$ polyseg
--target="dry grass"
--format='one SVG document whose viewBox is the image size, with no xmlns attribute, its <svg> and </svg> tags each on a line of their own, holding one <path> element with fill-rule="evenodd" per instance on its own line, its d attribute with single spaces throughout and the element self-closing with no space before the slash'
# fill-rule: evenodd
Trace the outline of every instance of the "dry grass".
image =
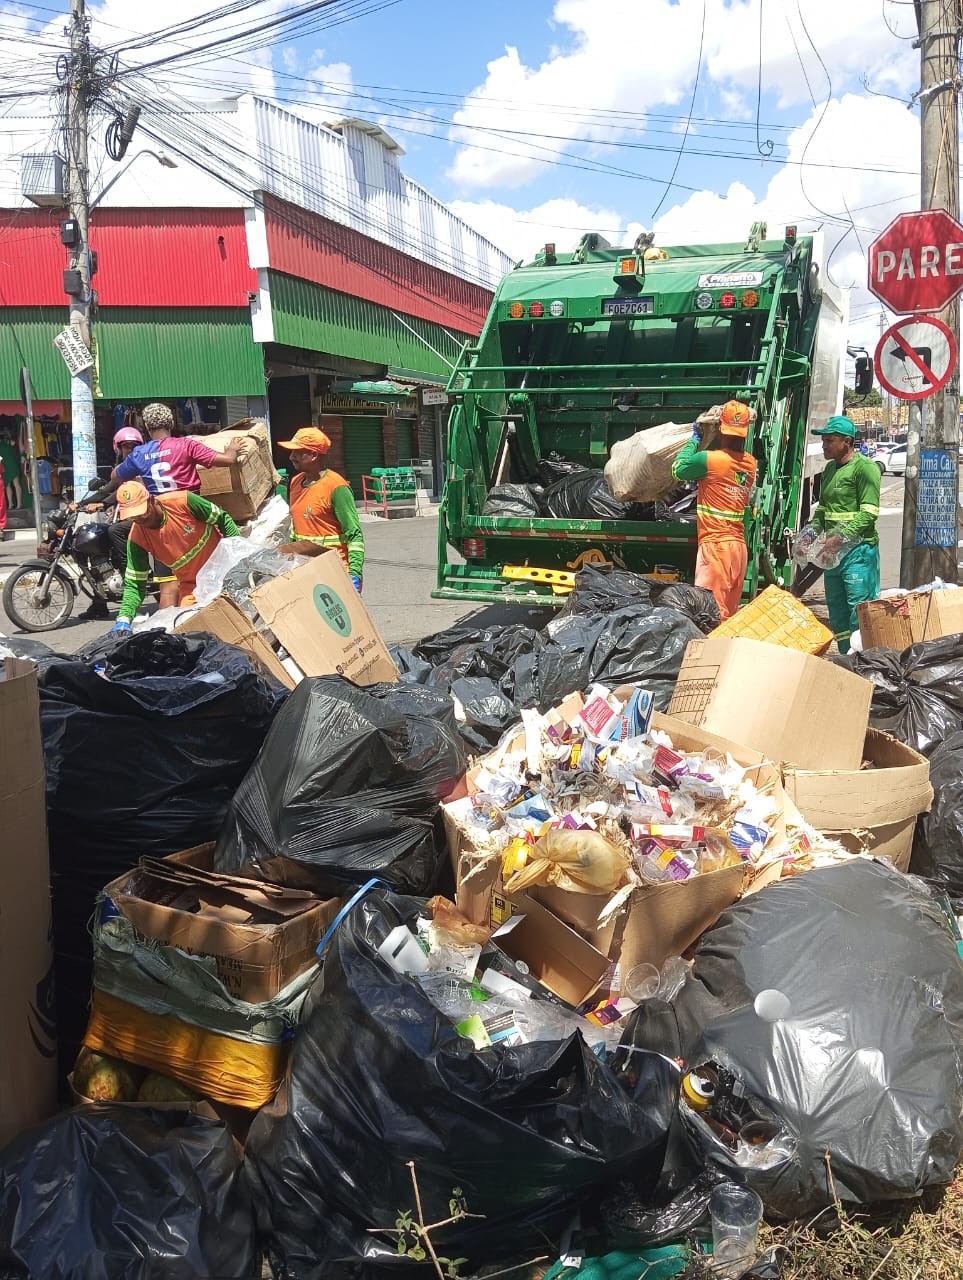
<svg viewBox="0 0 963 1280">
<path fill-rule="evenodd" d="M 762 1228 L 760 1247 L 785 1246 L 780 1280 L 963 1280 L 963 1168 L 948 1188 L 925 1193 L 919 1201 L 905 1202 L 870 1213 L 830 1209 L 809 1222 Z"/>
</svg>

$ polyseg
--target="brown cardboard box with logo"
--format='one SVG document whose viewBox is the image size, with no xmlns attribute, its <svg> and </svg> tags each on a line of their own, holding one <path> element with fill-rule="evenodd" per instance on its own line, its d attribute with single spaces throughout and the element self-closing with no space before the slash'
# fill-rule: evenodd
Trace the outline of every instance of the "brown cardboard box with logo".
<svg viewBox="0 0 963 1280">
<path fill-rule="evenodd" d="M 857 611 L 862 648 L 889 647 L 900 651 L 917 642 L 954 634 L 963 633 L 963 588 L 956 587 L 924 592 L 905 593 L 859 604 Z"/>
<path fill-rule="evenodd" d="M 530 896 L 522 894 L 512 898 L 514 912 L 504 926 L 505 933 L 496 933 L 492 940 L 511 960 L 525 962 L 530 975 L 571 1006 L 576 1007 L 589 997 L 596 988 L 609 966 L 607 956 L 584 937 L 566 925 L 550 910 Z"/>
<path fill-rule="evenodd" d="M 3 809 L 4 837 L 0 842 L 0 955 L 2 959 L 3 1017 L 0 1026 L 0 1147 L 5 1146 L 17 1133 L 48 1116 L 56 1107 L 56 1056 L 49 860 L 46 820 L 44 760 L 40 727 L 37 673 L 33 662 L 7 657 L 0 672 L 0 793 Z"/>
<path fill-rule="evenodd" d="M 199 468 L 201 495 L 220 506 L 236 521 L 246 521 L 254 517 L 271 493 L 276 482 L 266 423 L 256 422 L 236 430 L 227 430 L 196 439 L 220 453 L 237 444 L 241 437 L 253 441 L 254 445 L 239 462 L 229 467 Z"/>
<path fill-rule="evenodd" d="M 398 681 L 398 671 L 359 594 L 354 587 L 337 550 L 329 550 L 314 557 L 307 563 L 264 583 L 252 592 L 251 599 L 260 616 L 306 677 L 340 674 L 358 685 Z"/>
<path fill-rule="evenodd" d="M 138 868 L 112 881 L 103 892 L 144 937 L 179 948 L 190 954 L 215 958 L 219 978 L 231 995 L 252 1004 L 272 998 L 290 982 L 316 962 L 316 945 L 341 906 L 338 899 L 321 900 L 309 893 L 242 876 L 213 873 L 213 843 L 162 859 L 144 859 Z"/>
<path fill-rule="evenodd" d="M 668 715 L 756 750 L 769 760 L 811 770 L 859 770 L 873 689 L 871 682 L 821 658 L 756 640 L 712 638 L 688 644 Z"/>
<path fill-rule="evenodd" d="M 867 733 L 863 758 L 872 767 L 853 771 L 811 771 L 783 768 L 784 788 L 804 818 L 818 829 L 856 852 L 863 850 L 876 856 L 887 857 L 902 871 L 908 870 L 917 815 L 928 810 L 934 793 L 929 781 L 929 762 L 921 755 L 889 735 L 871 728 Z"/>
<path fill-rule="evenodd" d="M 258 660 L 267 672 L 280 683 L 290 689 L 295 687 L 296 681 L 284 667 L 265 637 L 256 630 L 254 624 L 229 596 L 219 596 L 208 605 L 199 610 L 174 628 L 177 633 L 208 633 L 245 650 Z"/>
<path fill-rule="evenodd" d="M 643 961 L 660 965 L 670 956 L 681 954 L 744 893 L 779 878 L 778 848 L 770 861 L 758 868 L 755 874 L 740 865 L 692 877 L 687 881 L 640 887 L 633 892 L 626 905 L 610 923 L 600 927 L 599 915 L 610 899 L 541 887 L 529 890 L 527 894 L 600 951 L 630 967 Z M 499 926 L 517 910 L 517 898 L 506 896 L 501 876 L 501 860 L 474 847 L 459 821 L 459 812 L 469 801 L 462 795 L 443 804 L 442 813 L 457 889 L 457 905 L 473 923 Z M 795 816 L 782 788 L 780 772 L 760 753 L 656 712 L 652 727 L 664 731 L 680 751 L 701 751 L 708 747 L 730 754 L 758 789 L 773 793 L 789 816 Z M 775 838 L 780 848 L 785 838 L 785 820 L 778 825 Z M 471 774 L 465 791 L 471 791 Z"/>
</svg>

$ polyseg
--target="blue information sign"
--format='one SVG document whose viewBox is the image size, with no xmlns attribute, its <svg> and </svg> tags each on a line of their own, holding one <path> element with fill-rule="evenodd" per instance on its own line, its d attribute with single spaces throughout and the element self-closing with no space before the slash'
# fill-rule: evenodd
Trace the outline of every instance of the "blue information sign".
<svg viewBox="0 0 963 1280">
<path fill-rule="evenodd" d="M 944 548 L 955 548 L 958 542 L 957 523 L 957 474 L 958 464 L 955 450 L 951 453 L 941 450 L 921 450 L 915 537 L 915 545 L 919 547 Z"/>
</svg>

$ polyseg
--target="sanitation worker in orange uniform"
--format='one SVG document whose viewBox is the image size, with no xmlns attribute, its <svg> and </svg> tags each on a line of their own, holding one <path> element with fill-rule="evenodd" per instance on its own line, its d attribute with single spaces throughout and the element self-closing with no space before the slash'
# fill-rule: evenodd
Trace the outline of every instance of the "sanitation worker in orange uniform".
<svg viewBox="0 0 963 1280">
<path fill-rule="evenodd" d="M 356 589 L 361 592 L 365 551 L 364 537 L 352 491 L 344 477 L 325 466 L 324 457 L 331 447 L 331 439 L 320 429 L 304 427 L 297 430 L 291 440 L 279 442 L 280 447 L 290 450 L 292 467 L 297 471 L 290 482 L 288 498 L 292 525 L 291 542 L 280 549 L 287 554 L 317 554 L 329 548 L 337 548 Z"/>
<path fill-rule="evenodd" d="M 748 552 L 745 539 L 744 516 L 750 500 L 756 476 L 756 461 L 745 449 L 752 413 L 745 404 L 732 399 L 722 407 L 718 422 L 710 422 L 703 429 L 696 423 L 692 439 L 684 446 L 672 468 L 672 474 L 678 480 L 697 483 L 697 516 L 698 548 L 695 583 L 710 590 L 718 603 L 723 621 L 738 610 L 747 567 Z"/>
</svg>

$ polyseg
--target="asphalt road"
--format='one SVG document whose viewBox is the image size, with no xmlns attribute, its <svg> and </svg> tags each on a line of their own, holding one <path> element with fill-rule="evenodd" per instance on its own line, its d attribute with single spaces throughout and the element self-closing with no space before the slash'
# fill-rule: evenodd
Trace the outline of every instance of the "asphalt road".
<svg viewBox="0 0 963 1280">
<path fill-rule="evenodd" d="M 549 616 L 551 611 L 517 606 L 483 606 L 430 600 L 435 580 L 437 548 L 437 522 L 433 516 L 389 521 L 365 520 L 364 525 L 367 549 L 364 599 L 380 631 L 388 642 L 409 645 L 416 640 L 444 628 L 469 615 L 484 623 L 524 621 L 537 626 Z M 903 478 L 883 477 L 880 521 L 882 586 L 898 586 Z M 82 621 L 76 615 L 57 631 L 34 637 L 67 654 L 106 631 L 111 623 Z M 35 537 L 32 531 L 18 531 L 14 540 L 0 543 L 0 580 L 25 559 L 34 556 Z M 817 613 L 823 614 L 822 588 L 818 582 L 805 599 Z M 13 636 L 21 634 L 0 610 L 0 633 Z"/>
</svg>

